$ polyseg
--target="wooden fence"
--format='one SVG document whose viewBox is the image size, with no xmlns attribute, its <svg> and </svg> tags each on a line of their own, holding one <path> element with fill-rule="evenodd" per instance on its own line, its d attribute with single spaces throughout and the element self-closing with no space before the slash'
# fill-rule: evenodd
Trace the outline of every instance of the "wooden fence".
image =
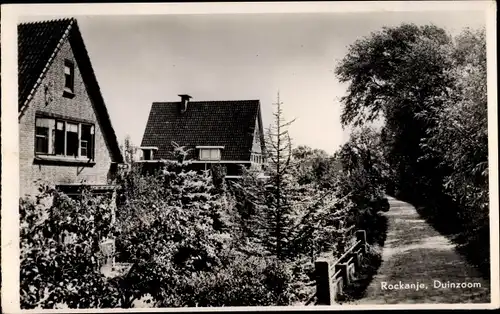
<svg viewBox="0 0 500 314">
<path fill-rule="evenodd" d="M 356 232 L 356 241 L 354 245 L 349 248 L 338 260 L 334 262 L 330 259 L 326 258 L 319 258 L 315 261 L 316 283 L 316 305 L 331 305 L 336 303 L 337 297 L 342 294 L 344 287 L 348 285 L 354 280 L 356 272 L 360 270 L 362 258 L 367 253 L 366 233 L 363 229 Z"/>
</svg>

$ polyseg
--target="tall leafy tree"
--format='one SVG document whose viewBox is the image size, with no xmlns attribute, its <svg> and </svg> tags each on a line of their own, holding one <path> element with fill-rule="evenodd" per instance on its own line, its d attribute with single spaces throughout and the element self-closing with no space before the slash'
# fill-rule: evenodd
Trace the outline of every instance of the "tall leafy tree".
<svg viewBox="0 0 500 314">
<path fill-rule="evenodd" d="M 429 156 L 438 156 L 442 160 L 442 164 L 447 166 L 453 171 L 445 178 L 444 185 L 459 203 L 470 204 L 484 211 L 488 204 L 488 150 L 487 115 L 487 85 L 486 42 L 484 29 L 474 31 L 467 29 L 456 38 L 454 47 L 451 53 L 454 67 L 451 73 L 455 79 L 452 91 L 442 107 L 437 108 L 427 117 L 434 120 L 433 127 L 428 129 L 427 136 L 422 144 Z"/>
<path fill-rule="evenodd" d="M 435 158 L 440 160 L 440 167 L 450 169 L 449 173 L 442 178 L 445 191 L 453 200 L 457 207 L 457 212 L 461 227 L 459 231 L 462 238 L 460 242 L 471 253 L 474 263 L 478 263 L 485 274 L 489 274 L 489 202 L 488 169 L 487 73 L 485 28 L 477 30 L 466 29 L 454 39 L 454 48 L 450 51 L 450 56 L 453 62 L 453 68 L 450 73 L 454 79 L 454 84 L 451 89 L 450 96 L 446 98 L 443 106 L 436 109 L 425 117 L 433 120 L 433 126 L 427 130 L 427 136 L 421 145 L 426 153 L 425 158 Z"/>
<path fill-rule="evenodd" d="M 452 65 L 447 53 L 450 49 L 451 39 L 445 31 L 435 26 L 418 26 L 411 24 L 404 24 L 398 27 L 384 28 L 368 37 L 356 41 L 350 48 L 348 53 L 336 68 L 336 73 L 340 81 L 349 83 L 347 95 L 342 98 L 343 107 L 341 122 L 345 125 L 353 124 L 355 127 L 382 117 L 385 122 L 384 137 L 390 164 L 396 171 L 397 176 L 394 180 L 401 184 L 400 189 L 409 196 L 420 187 L 419 194 L 438 190 L 442 182 L 434 182 L 437 161 L 429 159 L 421 163 L 419 159 L 423 154 L 420 143 L 432 121 L 424 118 L 420 114 L 441 106 L 452 85 L 452 79 L 449 73 Z M 419 181 L 414 179 L 420 175 L 427 179 Z"/>
<path fill-rule="evenodd" d="M 378 188 L 382 186 L 388 174 L 388 167 L 385 162 L 381 145 L 381 137 L 379 132 L 370 127 L 365 127 L 354 130 L 350 137 L 349 141 L 342 146 L 338 153 L 338 155 L 342 163 L 344 171 L 349 175 L 356 171 L 358 168 L 363 170 L 366 174 L 367 179 L 372 181 L 374 187 Z"/>
<path fill-rule="evenodd" d="M 333 188 L 333 184 L 335 181 L 335 175 L 340 169 L 340 165 L 334 157 L 327 154 L 324 150 L 311 148 L 307 146 L 300 146 L 292 150 L 292 154 L 295 161 L 295 173 L 294 175 L 299 184 L 308 184 L 313 183 L 318 184 L 318 187 L 323 188 Z"/>
</svg>

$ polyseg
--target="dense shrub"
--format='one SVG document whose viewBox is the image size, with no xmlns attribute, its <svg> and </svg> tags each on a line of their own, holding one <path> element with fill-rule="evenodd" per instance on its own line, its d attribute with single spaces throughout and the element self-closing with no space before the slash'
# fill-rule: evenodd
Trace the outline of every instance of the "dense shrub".
<svg viewBox="0 0 500 314">
<path fill-rule="evenodd" d="M 123 175 L 120 179 L 124 188 L 120 196 L 120 209 L 117 215 L 117 226 L 120 233 L 118 241 L 120 259 L 136 264 L 129 276 L 129 283 L 134 289 L 136 299 L 147 293 L 164 304 L 167 296 L 175 297 L 180 284 L 186 277 L 199 272 L 211 271 L 223 263 L 221 251 L 228 250 L 231 243 L 230 229 L 230 200 L 214 186 L 208 173 L 200 174 L 193 171 L 186 171 L 181 163 L 174 162 L 166 162 L 162 170 L 149 176 L 134 170 Z"/>
<path fill-rule="evenodd" d="M 21 304 L 22 308 L 46 308 L 63 307 L 78 308 L 101 307 L 114 307 L 118 305 L 118 292 L 113 286 L 108 284 L 100 272 L 101 257 L 99 249 L 99 241 L 112 234 L 109 227 L 111 218 L 105 198 L 91 197 L 85 192 L 80 200 L 73 200 L 49 187 L 43 186 L 38 196 L 33 199 L 20 199 L 20 266 Z"/>
<path fill-rule="evenodd" d="M 284 265 L 269 258 L 238 256 L 228 265 L 224 267 L 218 267 L 210 272 L 200 272 L 196 273 L 191 277 L 187 277 L 180 285 L 183 291 L 181 295 L 183 304 L 189 306 L 255 306 L 278 305 L 289 305 L 291 294 L 290 287 L 291 275 L 289 270 Z"/>
<path fill-rule="evenodd" d="M 351 135 L 350 140 L 342 146 L 337 155 L 341 162 L 343 167 L 342 173 L 338 176 L 339 184 L 339 193 L 346 196 L 352 203 L 354 208 L 350 217 L 357 229 L 366 230 L 369 243 L 381 236 L 380 235 L 386 231 L 378 225 L 378 211 L 388 211 L 389 206 L 384 189 L 388 170 L 380 146 L 380 134 L 372 128 L 366 127 L 354 131 Z"/>
</svg>

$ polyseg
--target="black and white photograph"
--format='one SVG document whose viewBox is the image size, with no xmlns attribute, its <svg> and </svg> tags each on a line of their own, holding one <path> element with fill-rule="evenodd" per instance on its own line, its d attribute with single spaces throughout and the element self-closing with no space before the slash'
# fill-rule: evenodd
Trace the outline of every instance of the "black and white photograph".
<svg viewBox="0 0 500 314">
<path fill-rule="evenodd" d="M 2 74 L 1 143 L 2 207 L 2 309 L 5 313 L 110 309 L 149 311 L 154 309 L 209 308 L 220 310 L 312 309 L 457 308 L 498 308 L 498 190 L 496 56 L 496 5 L 494 1 L 391 2 L 363 2 L 87 4 L 46 5 L 40 4 L 2 5 L 1 28 Z"/>
</svg>

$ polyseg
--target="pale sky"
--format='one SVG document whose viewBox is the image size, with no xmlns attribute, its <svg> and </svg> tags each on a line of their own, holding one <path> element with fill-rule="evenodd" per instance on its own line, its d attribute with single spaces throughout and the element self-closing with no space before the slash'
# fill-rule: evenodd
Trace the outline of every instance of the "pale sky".
<svg viewBox="0 0 500 314">
<path fill-rule="evenodd" d="M 343 131 L 340 124 L 341 107 L 338 99 L 344 95 L 346 86 L 342 86 L 337 80 L 333 71 L 338 62 L 347 52 L 347 47 L 356 40 L 386 26 L 395 26 L 407 21 L 420 25 L 432 23 L 456 34 L 464 27 L 478 28 L 485 25 L 484 11 L 429 12 L 305 13 L 177 15 L 95 16 L 76 16 L 115 130 L 120 142 L 129 134 L 134 144 L 140 145 L 152 102 L 158 101 L 178 101 L 178 94 L 190 94 L 194 101 L 256 99 L 261 101 L 264 125 L 268 126 L 271 121 L 272 103 L 276 101 L 276 95 L 279 89 L 286 118 L 298 120 L 289 128 L 294 144 L 321 148 L 332 154 L 348 137 L 348 131 Z M 53 17 L 21 17 L 20 22 L 55 18 Z"/>
</svg>

